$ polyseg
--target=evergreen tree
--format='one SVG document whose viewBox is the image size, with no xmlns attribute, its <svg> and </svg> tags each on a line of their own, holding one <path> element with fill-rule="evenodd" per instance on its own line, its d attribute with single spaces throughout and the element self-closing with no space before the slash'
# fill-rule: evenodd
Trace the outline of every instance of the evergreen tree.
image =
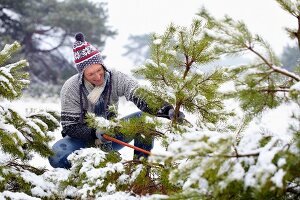
<svg viewBox="0 0 300 200">
<path fill-rule="evenodd" d="M 60 180 L 57 170 L 43 177 L 52 183 L 51 189 L 46 189 L 53 197 L 81 199 L 98 198 L 120 192 L 124 198 L 133 199 L 139 195 L 146 195 L 150 198 L 175 199 L 297 199 L 300 195 L 299 167 L 300 163 L 299 151 L 300 147 L 300 100 L 300 75 L 281 68 L 281 64 L 269 45 L 262 37 L 252 34 L 243 22 L 234 20 L 227 16 L 218 21 L 203 8 L 198 14 L 201 20 L 194 20 L 190 28 L 169 26 L 163 35 L 154 34 L 152 38 L 150 59 L 134 73 L 143 77 L 151 84 L 137 91 L 147 102 L 153 111 L 157 111 L 166 100 L 175 107 L 175 118 L 171 123 L 166 119 L 145 116 L 141 119 L 123 122 L 117 120 L 110 122 L 102 118 L 88 116 L 86 120 L 91 127 L 104 129 L 109 135 L 120 131 L 125 134 L 143 133 L 143 138 L 162 137 L 167 151 L 152 155 L 149 160 L 125 161 L 115 152 L 103 152 L 96 148 L 83 149 L 69 156 L 72 166 L 70 170 L 60 171 L 65 174 Z M 248 52 L 258 57 L 255 62 L 231 67 L 221 67 L 209 72 L 203 72 L 202 67 L 224 55 L 239 55 Z M 266 119 L 266 114 L 281 110 L 285 111 L 280 114 L 287 116 L 286 124 L 282 124 L 279 130 L 272 130 Z M 293 1 L 277 1 L 293 13 L 299 13 L 298 4 Z M 178 121 L 179 110 L 197 117 L 197 122 Z M 236 110 L 226 107 L 228 102 L 235 106 Z M 225 90 L 224 86 L 231 86 L 230 90 Z M 154 194 L 165 194 L 160 196 Z"/>
<path fill-rule="evenodd" d="M 144 76 L 151 84 L 151 88 L 143 88 L 138 91 L 144 98 L 152 109 L 156 111 L 160 108 L 165 101 L 172 103 L 176 113 L 183 109 L 194 114 L 199 116 L 198 125 L 204 129 L 215 129 L 210 124 L 216 124 L 225 119 L 230 113 L 225 111 L 221 101 L 222 95 L 217 90 L 219 85 L 227 80 L 227 77 L 223 75 L 222 69 L 206 73 L 200 71 L 201 66 L 218 58 L 218 53 L 215 53 L 213 42 L 210 38 L 204 35 L 204 27 L 199 20 L 195 20 L 190 29 L 183 27 L 170 26 L 163 35 L 153 35 L 151 46 L 151 59 L 148 59 L 145 65 L 135 70 L 136 75 Z M 73 198 L 80 196 L 80 198 L 95 198 L 105 195 L 117 192 L 129 192 L 133 195 L 167 194 L 167 195 L 179 193 L 184 189 L 176 182 L 171 183 L 169 179 L 170 173 L 179 165 L 175 162 L 150 162 L 145 160 L 139 161 L 134 160 L 130 161 L 121 160 L 120 155 L 114 152 L 104 153 L 96 149 L 90 149 L 88 150 L 83 150 L 75 155 L 69 157 L 72 167 L 68 179 L 61 183 L 62 187 L 66 190 L 71 187 L 74 192 Z M 178 122 L 176 116 L 171 124 L 163 119 L 154 118 L 150 116 L 144 116 L 144 118 L 127 121 L 120 121 L 116 120 L 112 122 L 91 115 L 86 118 L 87 122 L 91 127 L 105 130 L 106 134 L 112 135 L 118 132 L 123 134 L 130 135 L 141 133 L 146 140 L 155 137 L 159 138 L 164 137 L 164 145 L 169 148 L 169 144 L 173 139 L 185 133 L 188 128 L 185 124 L 190 126 L 189 122 Z M 224 131 L 231 127 L 223 127 Z"/>
<path fill-rule="evenodd" d="M 216 20 L 204 8 L 198 13 L 206 24 L 206 34 L 212 41 L 216 42 L 215 51 L 223 55 L 238 55 L 249 52 L 258 57 L 256 62 L 233 67 L 225 68 L 225 75 L 229 77 L 234 87 L 230 92 L 224 92 L 224 96 L 239 103 L 244 112 L 243 115 L 232 118 L 233 131 L 225 133 L 208 131 L 203 129 L 186 132 L 181 138 L 169 145 L 169 155 L 161 160 L 168 162 L 178 163 L 177 167 L 170 171 L 170 183 L 179 183 L 182 187 L 182 192 L 171 195 L 171 199 L 298 199 L 300 194 L 299 189 L 300 185 L 299 178 L 300 171 L 298 167 L 300 163 L 299 154 L 299 130 L 300 111 L 299 102 L 299 86 L 300 76 L 296 73 L 291 72 L 281 68 L 281 64 L 266 41 L 257 35 L 253 35 L 242 21 L 235 21 L 227 16 L 221 20 Z M 277 109 L 292 110 L 289 114 L 286 127 L 283 131 L 271 130 L 269 126 L 260 122 L 266 117 L 265 113 L 271 113 Z M 288 1 L 277 1 L 292 13 L 299 13 L 298 2 Z"/>
<path fill-rule="evenodd" d="M 48 142 L 53 139 L 48 132 L 52 131 L 58 127 L 57 114 L 53 112 L 43 112 L 31 114 L 30 116 L 25 116 L 17 111 L 10 105 L 10 101 L 16 99 L 21 96 L 23 88 L 29 85 L 28 74 L 21 69 L 28 66 L 28 62 L 24 60 L 9 64 L 7 63 L 13 53 L 14 53 L 21 48 L 20 44 L 15 42 L 10 45 L 6 45 L 0 53 L 0 99 L 1 103 L 0 108 L 0 142 L 1 146 L 0 173 L 0 191 L 13 192 L 22 192 L 32 196 L 32 183 L 26 179 L 26 174 L 41 175 L 44 171 L 44 169 L 35 168 L 27 163 L 32 159 L 33 153 L 37 153 L 44 157 L 51 155 L 51 150 L 49 147 Z"/>
<path fill-rule="evenodd" d="M 282 9 L 288 13 L 297 20 L 297 24 L 299 25 L 300 21 L 299 14 L 298 10 L 299 4 L 298 0 L 294 1 L 295 0 L 276 0 L 276 1 L 282 8 Z M 299 26 L 295 29 L 287 27 L 285 29 L 291 39 L 296 39 L 298 44 L 298 48 L 300 49 L 300 28 Z"/>
<path fill-rule="evenodd" d="M 217 59 L 219 55 L 214 49 L 214 41 L 210 38 L 204 35 L 202 21 L 195 20 L 192 24 L 190 29 L 183 27 L 177 27 L 171 24 L 165 33 L 161 36 L 153 35 L 153 43 L 151 46 L 151 59 L 147 60 L 145 65 L 135 70 L 135 74 L 142 76 L 151 83 L 151 88 L 139 91 L 145 98 L 150 107 L 158 109 L 161 105 L 156 99 L 161 99 L 173 105 L 175 110 L 175 118 L 173 122 L 176 122 L 179 111 L 183 109 L 199 116 L 198 121 L 199 126 L 209 123 L 216 123 L 226 117 L 229 113 L 223 112 L 223 103 L 221 102 L 222 96 L 217 92 L 218 86 L 226 80 L 222 69 L 217 69 L 212 72 L 206 73 L 200 68 Z"/>
<path fill-rule="evenodd" d="M 171 184 L 168 179 L 169 171 L 169 167 L 156 163 L 151 163 L 145 160 L 126 160 L 122 159 L 119 153 L 114 151 L 109 152 L 105 152 L 105 149 L 100 150 L 101 146 L 98 148 L 83 149 L 68 157 L 72 166 L 66 179 L 59 181 L 60 188 L 59 188 L 57 193 L 68 193 L 67 191 L 73 191 L 70 197 L 83 199 L 92 198 L 97 198 L 119 192 L 124 192 L 124 195 L 129 197 L 138 195 L 166 194 L 180 190 L 175 184 Z M 154 130 L 156 123 L 145 118 L 139 119 L 135 119 L 128 121 L 109 121 L 101 117 L 97 117 L 94 115 L 89 115 L 86 120 L 90 127 L 99 128 L 108 131 L 105 133 L 113 136 L 116 132 L 121 132 L 124 134 L 131 135 L 139 133 L 143 133 L 145 139 L 154 137 L 152 136 L 154 135 L 158 136 L 162 134 Z"/>
</svg>

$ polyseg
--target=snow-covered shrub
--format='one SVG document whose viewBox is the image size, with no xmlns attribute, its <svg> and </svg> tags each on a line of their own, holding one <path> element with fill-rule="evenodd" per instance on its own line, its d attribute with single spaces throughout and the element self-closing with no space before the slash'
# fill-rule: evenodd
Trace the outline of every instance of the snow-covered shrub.
<svg viewBox="0 0 300 200">
<path fill-rule="evenodd" d="M 117 193 L 122 192 L 129 198 L 129 196 L 143 195 L 155 193 L 161 193 L 162 188 L 164 185 L 158 178 L 157 173 L 162 167 L 158 165 L 156 166 L 152 166 L 145 161 L 132 160 L 128 161 L 122 160 L 119 154 L 115 151 L 107 153 L 102 151 L 98 148 L 89 148 L 85 149 L 79 150 L 72 154 L 68 158 L 72 165 L 68 178 L 60 183 L 64 194 L 68 197 L 85 199 L 90 198 L 98 198 L 103 197 Z M 167 177 L 166 177 L 161 180 L 167 180 Z M 170 189 L 166 187 L 165 190 Z"/>
<path fill-rule="evenodd" d="M 0 142 L 1 146 L 0 173 L 0 192 L 3 192 L 2 197 L 14 199 L 20 198 L 33 199 L 28 196 L 33 196 L 44 197 L 52 194 L 46 191 L 49 189 L 44 183 L 41 176 L 44 173 L 45 169 L 35 168 L 27 163 L 32 159 L 34 153 L 40 154 L 41 156 L 46 157 L 52 153 L 48 144 L 53 138 L 49 132 L 54 130 L 59 126 L 59 122 L 57 120 L 58 114 L 54 112 L 46 112 L 34 113 L 28 116 L 18 112 L 12 105 L 11 101 L 22 96 L 22 89 L 29 84 L 28 78 L 28 74 L 21 70 L 22 68 L 27 66 L 28 64 L 25 59 L 11 64 L 7 64 L 8 60 L 20 47 L 19 43 L 16 42 L 10 45 L 6 45 L 0 53 L 0 103 Z M 44 190 L 44 194 L 41 193 L 40 190 Z"/>
<path fill-rule="evenodd" d="M 300 112 L 299 95 L 300 74 L 288 71 L 280 66 L 280 62 L 266 41 L 257 35 L 252 35 L 245 24 L 240 21 L 236 22 L 228 16 L 219 21 L 210 16 L 206 10 L 202 9 L 199 14 L 205 26 L 199 28 L 201 23 L 196 20 L 190 30 L 171 25 L 162 36 L 154 35 L 151 58 L 140 68 L 136 70 L 137 74 L 146 78 L 151 84 L 144 94 L 154 94 L 173 104 L 175 111 L 183 110 L 187 113 L 198 118 L 193 127 L 186 127 L 187 123 L 176 125 L 166 131 L 159 130 L 166 133 L 165 144 L 168 151 L 163 153 L 159 152 L 150 159 L 154 163 L 162 163 L 170 166 L 170 172 L 169 179 L 172 184 L 177 184 L 181 189 L 174 193 L 168 193 L 171 199 L 292 199 L 299 198 L 300 190 L 299 168 L 300 164 L 299 152 Z M 203 63 L 212 61 L 220 55 L 240 55 L 248 52 L 257 57 L 252 63 L 229 67 L 221 67 L 217 70 L 204 73 L 200 71 Z M 298 12 L 298 7 L 289 1 L 277 1 L 283 8 L 292 14 Z M 236 109 L 230 108 L 228 102 Z M 300 36 L 296 37 L 300 44 Z M 177 53 L 169 54 L 170 50 Z"/>
</svg>

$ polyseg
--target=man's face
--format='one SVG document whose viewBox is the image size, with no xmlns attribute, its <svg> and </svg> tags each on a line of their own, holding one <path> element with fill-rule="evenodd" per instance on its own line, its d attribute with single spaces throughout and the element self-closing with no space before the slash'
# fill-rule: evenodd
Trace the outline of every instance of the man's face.
<svg viewBox="0 0 300 200">
<path fill-rule="evenodd" d="M 104 82 L 104 76 L 105 72 L 104 69 L 101 64 L 93 64 L 89 66 L 84 70 L 84 78 L 92 84 L 96 86 L 101 86 Z"/>
</svg>

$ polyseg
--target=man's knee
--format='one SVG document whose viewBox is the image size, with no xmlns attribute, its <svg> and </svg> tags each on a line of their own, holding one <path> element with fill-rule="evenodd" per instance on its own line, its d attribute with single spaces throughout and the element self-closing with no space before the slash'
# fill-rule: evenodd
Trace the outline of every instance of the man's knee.
<svg viewBox="0 0 300 200">
<path fill-rule="evenodd" d="M 141 117 L 143 112 L 139 111 L 134 113 L 133 113 L 122 118 L 120 119 L 123 120 L 128 120 L 134 118 L 140 118 Z"/>
<path fill-rule="evenodd" d="M 54 155 L 48 158 L 50 165 L 55 168 L 70 168 L 71 166 L 70 162 L 67 159 L 67 157 L 76 150 L 86 147 L 87 143 L 82 141 L 82 140 L 71 138 L 68 136 L 66 136 L 66 137 L 58 141 L 53 145 L 52 150 L 54 153 Z"/>
<path fill-rule="evenodd" d="M 64 168 L 69 169 L 71 166 L 70 162 L 67 159 L 68 155 L 63 156 L 60 154 L 64 154 L 64 152 L 55 152 L 55 155 L 48 158 L 50 165 L 54 168 Z"/>
<path fill-rule="evenodd" d="M 54 155 L 48 158 L 50 165 L 54 168 L 70 168 L 71 166 L 68 160 L 67 161 L 68 154 L 69 156 L 72 152 L 67 150 L 67 144 L 63 143 L 61 140 L 59 141 L 53 145 L 52 150 L 54 154 Z"/>
</svg>

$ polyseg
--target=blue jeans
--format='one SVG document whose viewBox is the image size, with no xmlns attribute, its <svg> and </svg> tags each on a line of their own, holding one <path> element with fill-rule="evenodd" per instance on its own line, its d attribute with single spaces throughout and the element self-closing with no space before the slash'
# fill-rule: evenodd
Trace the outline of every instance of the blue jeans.
<svg viewBox="0 0 300 200">
<path fill-rule="evenodd" d="M 55 154 L 53 156 L 49 157 L 49 162 L 52 167 L 57 168 L 65 168 L 70 169 L 71 165 L 67 158 L 73 152 L 82 148 L 86 148 L 94 146 L 95 142 L 94 140 L 90 141 L 82 140 L 83 139 L 72 138 L 68 136 L 66 136 L 58 141 L 53 145 L 52 150 Z M 153 147 L 153 138 L 151 142 L 149 142 L 145 143 L 145 142 L 140 134 L 137 134 L 134 138 L 128 137 L 127 137 L 121 133 L 118 133 L 113 137 L 124 142 L 128 143 L 134 140 L 134 146 L 150 151 Z M 142 113 L 143 112 L 138 112 L 131 114 L 121 119 L 124 120 L 128 120 L 133 118 L 137 118 L 141 117 Z M 143 157 L 147 158 L 149 156 L 148 155 L 138 151 L 134 150 L 134 156 L 137 158 Z M 117 143 L 112 142 L 112 149 L 116 151 L 118 151 L 124 147 L 124 146 L 121 145 Z"/>
</svg>

